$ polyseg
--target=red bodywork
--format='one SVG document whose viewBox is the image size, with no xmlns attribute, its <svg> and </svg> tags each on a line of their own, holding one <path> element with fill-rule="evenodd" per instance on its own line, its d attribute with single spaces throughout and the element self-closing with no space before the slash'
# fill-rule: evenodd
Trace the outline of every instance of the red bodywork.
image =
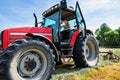
<svg viewBox="0 0 120 80">
<path fill-rule="evenodd" d="M 48 39 L 48 40 L 52 42 L 53 41 L 52 36 L 52 29 L 47 27 L 22 27 L 20 28 L 15 28 L 7 29 L 2 31 L 2 49 L 3 49 L 7 48 L 10 43 L 13 42 L 18 39 L 26 38 L 29 37 L 25 35 L 28 33 L 31 33 L 35 35 L 38 35 L 43 36 Z M 77 38 L 77 37 L 81 32 L 81 30 L 79 29 L 77 30 L 73 33 L 71 38 L 70 41 L 69 45 L 72 47 L 73 47 Z M 93 33 L 89 30 L 87 30 L 87 32 L 92 34 Z"/>
<path fill-rule="evenodd" d="M 78 35 L 81 33 L 81 30 L 78 30 L 74 32 L 71 38 L 70 42 L 70 46 L 74 46 L 76 40 Z"/>
<path fill-rule="evenodd" d="M 2 40 L 2 49 L 4 49 L 12 42 L 13 42 L 18 39 L 27 38 L 27 36 L 24 36 L 28 33 L 32 33 L 38 35 L 42 35 L 49 39 L 51 42 L 52 40 L 52 29 L 51 28 L 39 27 L 23 27 L 21 28 L 15 28 L 7 29 L 2 32 L 2 37 L 3 35 Z"/>
</svg>

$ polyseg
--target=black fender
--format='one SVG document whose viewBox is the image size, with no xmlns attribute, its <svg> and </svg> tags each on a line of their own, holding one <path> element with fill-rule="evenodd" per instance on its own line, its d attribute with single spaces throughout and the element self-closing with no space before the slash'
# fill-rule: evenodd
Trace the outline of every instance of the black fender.
<svg viewBox="0 0 120 80">
<path fill-rule="evenodd" d="M 56 47 L 55 46 L 49 39 L 42 35 L 36 35 L 31 33 L 27 33 L 26 36 L 33 38 L 38 38 L 43 41 L 45 41 L 45 43 L 50 45 L 50 46 L 53 50 L 53 52 L 55 56 L 55 61 L 58 62 L 59 62 L 60 59 L 59 58 L 58 52 Z"/>
<path fill-rule="evenodd" d="M 81 35 L 82 31 L 80 30 L 76 30 L 73 34 L 70 41 L 70 46 L 74 46 L 77 38 Z M 92 31 L 87 29 L 86 32 L 87 33 L 91 34 L 92 36 L 93 34 L 93 32 Z"/>
<path fill-rule="evenodd" d="M 88 29 L 87 28 L 86 32 L 92 35 L 94 35 L 92 31 Z"/>
</svg>

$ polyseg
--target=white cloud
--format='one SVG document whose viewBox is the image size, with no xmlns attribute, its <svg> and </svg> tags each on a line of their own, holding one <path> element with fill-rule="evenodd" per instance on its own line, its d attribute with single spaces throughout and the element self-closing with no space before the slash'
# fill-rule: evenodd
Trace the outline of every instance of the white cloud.
<svg viewBox="0 0 120 80">
<path fill-rule="evenodd" d="M 120 27 L 120 21 L 119 23 L 120 20 L 120 19 L 119 19 L 114 16 L 109 16 L 111 17 L 107 16 L 105 18 L 103 17 L 98 18 L 100 17 L 96 18 L 95 18 L 91 20 L 86 20 L 87 26 L 87 28 L 95 32 L 96 29 L 99 28 L 101 24 L 106 23 L 107 23 L 108 26 L 112 29 L 118 29 L 119 25 Z"/>
<path fill-rule="evenodd" d="M 114 9 L 120 7 L 120 3 L 119 5 L 120 1 L 118 0 L 79 0 L 80 6 L 81 4 L 82 9 L 85 13 L 85 14 L 94 12 L 100 10 L 109 10 Z"/>
<path fill-rule="evenodd" d="M 120 25 L 120 21 L 119 23 L 120 19 L 120 13 L 119 15 L 120 11 L 120 8 L 119 10 L 120 4 L 119 5 L 120 1 L 120 0 L 79 0 L 80 5 L 83 12 L 83 14 L 85 18 L 87 26 L 87 28 L 88 28 L 95 32 L 96 29 L 99 28 L 102 23 L 107 23 L 109 27 L 113 28 L 111 29 L 117 29 Z"/>
</svg>

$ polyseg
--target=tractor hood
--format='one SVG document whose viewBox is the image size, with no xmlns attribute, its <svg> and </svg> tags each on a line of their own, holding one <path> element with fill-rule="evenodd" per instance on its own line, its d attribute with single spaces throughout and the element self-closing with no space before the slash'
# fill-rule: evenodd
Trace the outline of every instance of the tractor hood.
<svg viewBox="0 0 120 80">
<path fill-rule="evenodd" d="M 31 33 L 37 35 L 43 36 L 47 38 L 52 41 L 52 29 L 51 28 L 43 27 L 22 27 L 20 28 L 14 28 L 6 29 L 2 31 L 2 35 L 1 39 L 2 49 L 4 49 L 12 42 L 13 42 L 18 39 L 26 38 L 29 37 L 25 35 L 28 33 Z"/>
</svg>

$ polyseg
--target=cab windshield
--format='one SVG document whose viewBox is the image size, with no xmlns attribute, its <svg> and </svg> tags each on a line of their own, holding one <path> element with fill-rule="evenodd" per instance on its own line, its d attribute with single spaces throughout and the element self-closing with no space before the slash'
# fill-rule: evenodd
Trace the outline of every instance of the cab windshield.
<svg viewBox="0 0 120 80">
<path fill-rule="evenodd" d="M 58 42 L 59 41 L 57 36 L 58 36 L 59 20 L 60 20 L 59 17 L 59 11 L 58 11 L 56 12 L 51 15 L 44 18 L 44 25 L 43 26 L 52 28 L 53 30 L 53 40 L 54 42 Z"/>
</svg>

